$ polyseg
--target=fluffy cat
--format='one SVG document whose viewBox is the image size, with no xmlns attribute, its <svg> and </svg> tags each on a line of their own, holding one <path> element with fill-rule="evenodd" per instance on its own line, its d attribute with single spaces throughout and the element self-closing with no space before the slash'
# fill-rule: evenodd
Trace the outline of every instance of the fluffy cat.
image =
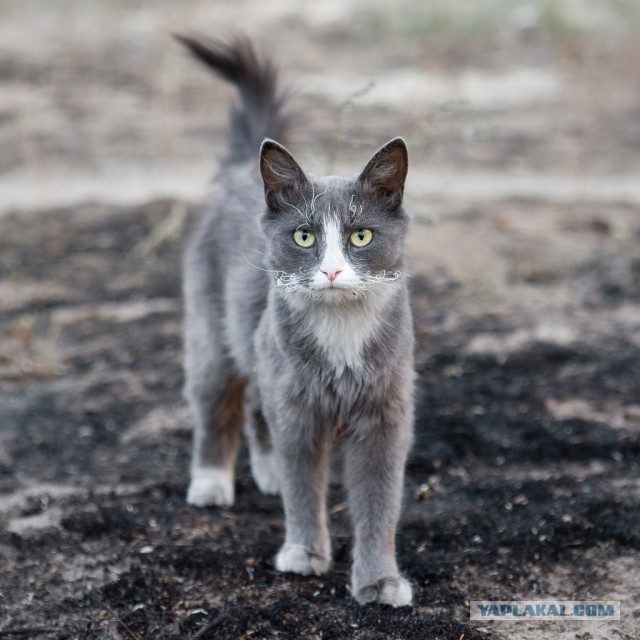
<svg viewBox="0 0 640 640">
<path fill-rule="evenodd" d="M 307 176 L 281 142 L 287 139 L 286 93 L 280 90 L 274 64 L 257 56 L 250 42 L 239 37 L 229 45 L 201 37 L 178 37 L 194 55 L 238 89 L 242 101 L 230 115 L 230 147 L 217 178 L 218 189 L 187 250 L 184 269 L 186 316 L 185 392 L 195 421 L 194 446 L 188 499 L 189 504 L 228 506 L 234 503 L 234 469 L 242 426 L 249 446 L 252 475 L 262 493 L 282 493 L 286 520 L 286 538 L 274 561 L 278 571 L 320 575 L 330 569 L 331 553 L 325 506 L 330 452 L 339 450 L 354 530 L 351 590 L 358 603 L 411 604 L 411 585 L 400 575 L 395 556 L 395 534 L 401 506 L 405 460 L 412 440 L 413 406 L 413 333 L 406 274 L 405 238 L 409 219 L 401 206 L 408 163 L 405 141 L 396 137 L 376 152 L 356 178 Z"/>
</svg>

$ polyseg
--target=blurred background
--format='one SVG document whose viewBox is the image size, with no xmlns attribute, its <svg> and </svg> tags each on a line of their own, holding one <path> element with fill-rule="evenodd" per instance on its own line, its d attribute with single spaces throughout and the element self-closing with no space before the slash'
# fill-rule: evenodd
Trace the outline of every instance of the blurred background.
<svg viewBox="0 0 640 640">
<path fill-rule="evenodd" d="M 174 32 L 197 30 L 220 38 L 232 32 L 246 32 L 281 62 L 284 78 L 297 92 L 295 107 L 300 116 L 292 148 L 312 171 L 356 171 L 371 148 L 398 134 L 407 137 L 411 147 L 410 196 L 417 212 L 427 212 L 423 196 L 470 198 L 543 195 L 559 201 L 579 196 L 639 201 L 640 127 L 640 64 L 637 41 L 640 30 L 640 5 L 634 0 L 480 0 L 380 1 L 348 0 L 302 1 L 216 0 L 154 1 L 5 0 L 0 8 L 0 207 L 45 206 L 90 197 L 120 201 L 144 199 L 147 195 L 200 196 L 222 143 L 231 91 L 192 62 L 170 36 Z"/>
</svg>

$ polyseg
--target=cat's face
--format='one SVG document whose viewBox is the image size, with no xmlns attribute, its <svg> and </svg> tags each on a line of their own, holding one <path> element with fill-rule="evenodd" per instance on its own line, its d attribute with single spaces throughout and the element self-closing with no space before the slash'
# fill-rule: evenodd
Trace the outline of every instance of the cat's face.
<svg viewBox="0 0 640 640">
<path fill-rule="evenodd" d="M 397 138 L 386 145 L 374 155 L 357 179 L 333 177 L 314 179 L 307 177 L 287 150 L 272 141 L 264 142 L 261 154 L 261 167 L 265 188 L 267 211 L 263 219 L 263 228 L 269 244 L 267 260 L 269 268 L 275 272 L 276 284 L 292 296 L 302 296 L 328 304 L 343 304 L 367 296 L 383 287 L 392 287 L 400 279 L 405 260 L 404 244 L 408 219 L 402 208 L 402 196 L 407 167 L 407 152 L 403 141 Z"/>
</svg>

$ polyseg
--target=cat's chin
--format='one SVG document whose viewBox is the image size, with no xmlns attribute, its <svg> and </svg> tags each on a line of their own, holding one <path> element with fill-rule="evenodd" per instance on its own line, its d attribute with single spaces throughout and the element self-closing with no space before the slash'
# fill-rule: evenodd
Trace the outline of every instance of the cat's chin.
<svg viewBox="0 0 640 640">
<path fill-rule="evenodd" d="M 358 292 L 350 288 L 344 287 L 324 287 L 311 290 L 311 296 L 314 301 L 326 304 L 333 305 L 349 304 L 357 300 L 359 296 Z"/>
</svg>

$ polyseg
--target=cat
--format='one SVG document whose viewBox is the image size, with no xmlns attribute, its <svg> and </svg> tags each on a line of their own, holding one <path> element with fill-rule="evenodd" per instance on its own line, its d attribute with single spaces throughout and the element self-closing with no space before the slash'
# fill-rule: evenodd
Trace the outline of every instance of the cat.
<svg viewBox="0 0 640 640">
<path fill-rule="evenodd" d="M 330 452 L 339 451 L 354 533 L 351 590 L 358 603 L 377 602 L 399 607 L 412 603 L 411 585 L 399 572 L 395 555 L 395 535 L 401 507 L 405 461 L 412 442 L 414 369 L 413 360 L 414 339 L 406 272 L 406 239 L 409 217 L 401 206 L 409 159 L 404 141 L 396 137 L 377 151 L 356 178 L 308 176 L 284 145 L 288 130 L 288 93 L 279 87 L 277 67 L 267 58 L 258 56 L 249 39 L 239 37 L 227 44 L 199 36 L 176 36 L 197 58 L 237 88 L 242 102 L 230 114 L 230 147 L 217 176 L 217 191 L 187 248 L 184 266 L 185 330 L 185 393 L 195 421 L 193 456 L 187 502 L 195 506 L 231 506 L 234 501 L 234 469 L 242 426 L 248 442 L 253 479 L 264 494 L 282 493 L 286 525 L 285 541 L 274 560 L 277 571 L 321 575 L 330 568 L 331 554 L 325 502 Z"/>
</svg>

